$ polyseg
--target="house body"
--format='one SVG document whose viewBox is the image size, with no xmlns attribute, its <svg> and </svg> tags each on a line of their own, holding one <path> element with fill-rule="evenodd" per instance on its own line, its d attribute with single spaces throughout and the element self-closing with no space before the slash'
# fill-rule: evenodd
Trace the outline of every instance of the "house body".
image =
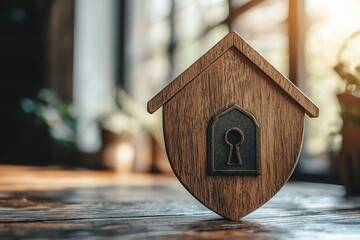
<svg viewBox="0 0 360 240">
<path fill-rule="evenodd" d="M 168 158 L 175 173 L 181 182 L 200 202 L 220 215 L 233 220 L 237 220 L 258 208 L 272 197 L 286 182 L 295 168 L 301 150 L 304 130 L 304 120 L 305 114 L 311 117 L 318 117 L 318 108 L 295 86 L 274 68 L 239 36 L 234 31 L 229 34 L 152 99 L 148 103 L 148 111 L 152 113 L 163 105 L 163 130 Z M 220 116 L 225 119 L 223 125 L 215 129 L 213 121 Z M 235 140 L 229 139 L 229 134 L 233 134 Z"/>
</svg>

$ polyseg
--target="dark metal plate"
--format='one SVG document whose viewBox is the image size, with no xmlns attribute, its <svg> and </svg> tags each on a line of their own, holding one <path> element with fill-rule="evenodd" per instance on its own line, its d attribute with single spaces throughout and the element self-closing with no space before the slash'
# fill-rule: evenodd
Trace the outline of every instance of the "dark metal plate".
<svg viewBox="0 0 360 240">
<path fill-rule="evenodd" d="M 213 175 L 256 175 L 260 174 L 260 126 L 253 115 L 237 105 L 233 105 L 233 106 L 215 115 L 210 122 L 208 129 L 208 135 L 207 139 L 208 143 L 208 174 Z"/>
</svg>

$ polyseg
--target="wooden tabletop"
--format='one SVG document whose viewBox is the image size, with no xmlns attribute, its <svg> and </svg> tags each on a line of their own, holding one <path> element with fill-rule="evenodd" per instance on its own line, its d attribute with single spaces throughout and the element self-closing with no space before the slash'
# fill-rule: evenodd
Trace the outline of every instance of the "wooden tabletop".
<svg viewBox="0 0 360 240">
<path fill-rule="evenodd" d="M 343 187 L 333 185 L 293 182 L 287 184 L 278 194 L 262 207 L 244 218 L 239 223 L 225 220 L 201 205 L 189 194 L 173 176 L 141 175 L 122 175 L 104 171 L 75 171 L 46 168 L 0 166 L 0 239 L 137 239 L 141 238 L 152 239 L 306 239 L 360 239 L 360 198 L 345 198 Z"/>
</svg>

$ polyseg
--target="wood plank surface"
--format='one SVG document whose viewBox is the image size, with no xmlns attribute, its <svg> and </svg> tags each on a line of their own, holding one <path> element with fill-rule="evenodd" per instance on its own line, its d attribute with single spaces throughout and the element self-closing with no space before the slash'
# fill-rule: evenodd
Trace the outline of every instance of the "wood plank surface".
<svg viewBox="0 0 360 240">
<path fill-rule="evenodd" d="M 141 175 L 119 175 L 111 172 L 95 171 L 73 171 L 56 169 L 2 166 L 0 170 L 0 239 L 142 239 L 302 239 L 360 239 L 360 198 L 345 198 L 343 187 L 334 185 L 303 183 L 288 183 L 278 194 L 262 207 L 238 222 L 227 221 L 205 208 L 190 195 L 173 176 Z"/>
</svg>

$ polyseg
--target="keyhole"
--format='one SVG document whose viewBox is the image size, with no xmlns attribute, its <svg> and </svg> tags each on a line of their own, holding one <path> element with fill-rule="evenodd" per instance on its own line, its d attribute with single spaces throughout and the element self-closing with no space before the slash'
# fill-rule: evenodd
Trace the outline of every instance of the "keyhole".
<svg viewBox="0 0 360 240">
<path fill-rule="evenodd" d="M 243 143 L 244 139 L 244 135 L 242 131 L 238 128 L 230 128 L 225 134 L 225 141 L 229 146 L 229 153 L 228 158 L 227 165 L 242 165 L 242 162 L 240 154 L 240 145 Z M 236 161 L 232 161 L 234 152 L 235 150 L 235 155 Z"/>
</svg>

